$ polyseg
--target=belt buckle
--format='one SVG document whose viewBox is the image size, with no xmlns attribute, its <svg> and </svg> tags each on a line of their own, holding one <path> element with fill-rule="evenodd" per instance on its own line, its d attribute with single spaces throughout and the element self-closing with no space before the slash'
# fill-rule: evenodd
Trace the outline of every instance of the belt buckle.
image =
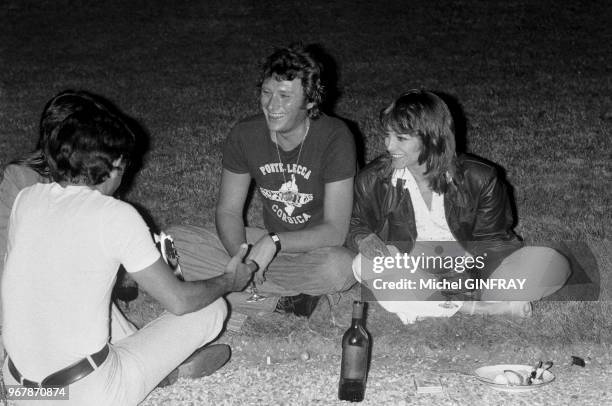
<svg viewBox="0 0 612 406">
<path fill-rule="evenodd" d="M 42 388 L 42 383 L 28 380 L 22 376 L 20 376 L 20 380 L 19 384 L 22 386 L 27 387 L 31 387 Z"/>
</svg>

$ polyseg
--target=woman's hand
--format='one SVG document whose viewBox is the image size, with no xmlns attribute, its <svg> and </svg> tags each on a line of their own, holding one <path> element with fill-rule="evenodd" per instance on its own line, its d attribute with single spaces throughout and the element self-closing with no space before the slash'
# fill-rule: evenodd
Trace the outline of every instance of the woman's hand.
<svg viewBox="0 0 612 406">
<path fill-rule="evenodd" d="M 361 255 L 371 260 L 375 257 L 390 256 L 390 253 L 385 243 L 384 243 L 376 234 L 372 233 L 358 241 L 357 245 Z"/>
</svg>

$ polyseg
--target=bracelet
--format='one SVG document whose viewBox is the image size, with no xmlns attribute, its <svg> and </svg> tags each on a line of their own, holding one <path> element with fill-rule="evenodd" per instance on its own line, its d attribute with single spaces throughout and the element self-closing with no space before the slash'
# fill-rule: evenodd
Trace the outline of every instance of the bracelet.
<svg viewBox="0 0 612 406">
<path fill-rule="evenodd" d="M 275 255 L 276 255 L 280 252 L 282 248 L 280 239 L 276 233 L 274 232 L 270 232 L 269 235 L 276 247 L 276 250 Z"/>
</svg>

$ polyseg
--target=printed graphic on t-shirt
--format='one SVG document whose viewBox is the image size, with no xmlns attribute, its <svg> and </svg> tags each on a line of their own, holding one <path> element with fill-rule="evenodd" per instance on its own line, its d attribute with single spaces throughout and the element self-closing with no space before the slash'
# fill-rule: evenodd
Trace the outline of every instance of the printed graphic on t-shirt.
<svg viewBox="0 0 612 406">
<path fill-rule="evenodd" d="M 264 227 L 270 231 L 281 232 L 303 230 L 313 224 L 319 224 L 324 221 L 325 188 L 328 183 L 345 180 L 354 176 L 356 167 L 354 142 L 351 133 L 341 120 L 324 115 L 316 120 L 312 120 L 308 137 L 303 141 L 301 155 L 299 147 L 289 151 L 279 151 L 271 136 L 264 116 L 261 114 L 242 121 L 233 128 L 225 143 L 223 151 L 223 168 L 235 174 L 249 174 L 257 186 L 256 190 L 262 201 Z"/>
<path fill-rule="evenodd" d="M 273 190 L 262 187 L 259 188 L 262 196 L 271 201 L 277 202 L 282 205 L 272 205 L 274 213 L 284 222 L 292 224 L 299 224 L 305 222 L 312 216 L 305 212 L 293 217 L 292 216 L 296 208 L 299 209 L 313 201 L 313 193 L 300 193 L 296 178 L 296 174 L 301 176 L 307 180 L 310 178 L 311 172 L 307 167 L 300 165 L 293 164 L 285 165 L 281 163 L 274 163 L 260 166 L 260 170 L 264 176 L 273 173 L 290 174 L 290 180 L 286 181 L 284 176 L 279 189 Z"/>
</svg>

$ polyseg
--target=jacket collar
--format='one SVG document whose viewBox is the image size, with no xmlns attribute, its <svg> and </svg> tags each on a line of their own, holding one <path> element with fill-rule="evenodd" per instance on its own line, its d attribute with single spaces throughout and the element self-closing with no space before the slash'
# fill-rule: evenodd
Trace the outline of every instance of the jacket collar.
<svg viewBox="0 0 612 406">
<path fill-rule="evenodd" d="M 469 197 L 467 194 L 467 187 L 465 186 L 464 169 L 462 163 L 465 157 L 460 154 L 457 158 L 457 169 L 454 177 L 448 180 L 448 187 L 447 191 L 444 195 L 445 204 L 445 208 L 458 207 L 466 208 L 469 204 Z M 391 187 L 391 178 L 394 170 L 391 164 L 391 158 L 389 154 L 383 154 L 377 161 L 375 165 L 377 166 L 377 173 L 379 173 L 382 181 L 387 187 Z"/>
<path fill-rule="evenodd" d="M 391 159 L 390 154 L 386 153 L 379 157 L 376 163 L 377 167 L 377 174 L 378 172 L 385 183 L 390 183 L 393 172 L 393 168 L 391 164 Z"/>
</svg>

